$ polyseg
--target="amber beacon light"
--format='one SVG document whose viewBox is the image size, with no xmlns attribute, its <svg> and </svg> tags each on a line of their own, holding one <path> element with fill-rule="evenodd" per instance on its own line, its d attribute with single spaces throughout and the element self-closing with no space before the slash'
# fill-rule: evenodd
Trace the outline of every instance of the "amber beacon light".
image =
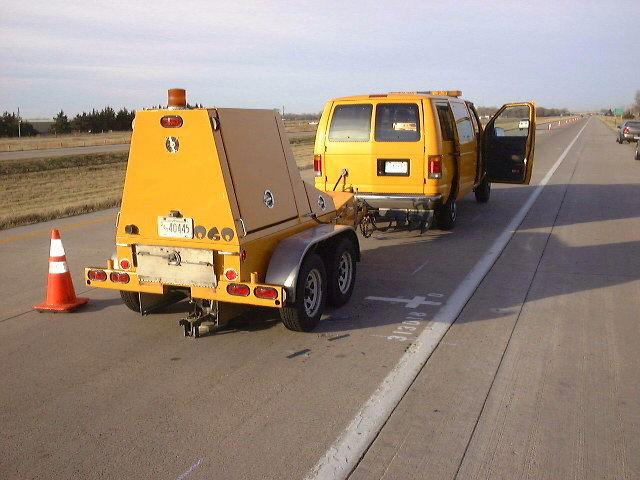
<svg viewBox="0 0 640 480">
<path fill-rule="evenodd" d="M 173 88 L 168 90 L 168 108 L 186 108 L 187 104 L 186 99 L 186 90 L 178 88 Z"/>
</svg>

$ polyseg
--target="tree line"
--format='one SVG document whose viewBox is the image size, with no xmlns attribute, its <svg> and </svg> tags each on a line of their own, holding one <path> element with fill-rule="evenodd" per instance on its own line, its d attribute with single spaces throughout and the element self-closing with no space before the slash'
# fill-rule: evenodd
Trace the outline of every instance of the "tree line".
<svg viewBox="0 0 640 480">
<path fill-rule="evenodd" d="M 82 114 L 77 114 L 73 119 L 69 120 L 62 109 L 53 119 L 54 121 L 49 130 L 50 133 L 57 134 L 61 134 L 74 132 L 95 133 L 109 131 L 128 131 L 132 130 L 132 122 L 135 116 L 135 111 L 122 108 L 116 112 L 112 107 L 106 107 L 101 110 L 94 109 L 90 112 L 82 112 Z"/>
<path fill-rule="evenodd" d="M 544 117 L 567 116 L 572 114 L 567 108 L 554 108 L 536 107 L 536 117 Z M 498 111 L 498 107 L 476 107 L 476 110 L 479 116 L 493 116 Z M 522 111 L 518 109 L 509 109 L 504 112 L 504 117 L 518 117 L 522 115 Z"/>
</svg>

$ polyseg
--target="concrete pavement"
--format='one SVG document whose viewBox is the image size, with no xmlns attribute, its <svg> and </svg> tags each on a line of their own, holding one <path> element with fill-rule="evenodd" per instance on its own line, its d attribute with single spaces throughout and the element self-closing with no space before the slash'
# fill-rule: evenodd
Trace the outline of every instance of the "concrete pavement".
<svg viewBox="0 0 640 480">
<path fill-rule="evenodd" d="M 185 312 L 179 304 L 168 312 L 141 318 L 123 307 L 114 291 L 83 290 L 81 266 L 103 263 L 113 250 L 113 210 L 0 232 L 1 282 L 6 297 L 0 312 L 1 449 L 0 477 L 10 478 L 301 478 L 316 463 L 412 342 L 412 335 L 396 333 L 407 317 L 415 319 L 418 331 L 426 327 L 440 306 L 421 302 L 420 297 L 443 304 L 524 202 L 532 187 L 494 186 L 490 203 L 479 206 L 470 196 L 459 204 L 459 224 L 454 232 L 429 231 L 426 235 L 388 234 L 362 240 L 363 257 L 353 298 L 346 307 L 328 312 L 316 333 L 302 334 L 286 331 L 270 310 L 258 310 L 244 317 L 225 333 L 193 341 L 181 337 L 177 321 Z M 567 419 L 568 404 L 561 404 L 555 416 L 547 414 L 559 387 L 554 381 L 563 370 L 570 381 L 581 378 L 578 413 L 562 432 L 577 442 L 587 473 L 638 472 L 630 453 L 637 449 L 638 423 L 630 417 L 634 405 L 631 391 L 637 384 L 637 358 L 630 349 L 639 332 L 629 318 L 636 305 L 627 296 L 639 293 L 636 264 L 629 260 L 637 239 L 637 173 L 629 163 L 617 174 L 621 157 L 611 153 L 612 142 L 603 143 L 608 167 L 599 179 L 594 173 L 602 152 L 589 145 L 604 140 L 600 124 L 592 120 L 498 261 L 431 358 L 352 476 L 356 478 L 445 478 L 502 475 L 511 470 L 540 474 L 539 465 L 562 468 L 562 461 L 544 448 L 555 437 L 553 419 Z M 29 307 L 43 299 L 47 265 L 48 229 L 60 226 L 77 289 L 93 299 L 86 309 L 71 315 L 36 314 Z M 538 135 L 534 181 L 540 180 L 585 122 Z M 606 314 L 622 320 L 606 322 L 607 343 L 590 337 L 606 296 Z M 610 199 L 611 187 L 621 200 L 612 208 L 583 206 L 585 198 Z M 632 420 L 603 440 L 600 426 L 617 417 Z M 606 361 L 613 350 L 624 369 L 610 380 Z M 592 238 L 600 224 L 608 224 L 624 235 L 619 243 L 602 232 Z M 627 470 L 594 467 L 603 458 L 619 458 Z M 571 180 L 571 167 L 593 166 L 593 175 Z M 581 350 L 568 341 L 573 325 L 582 325 Z M 608 379 L 609 387 L 595 395 L 589 388 Z M 519 410 L 513 411 L 506 407 L 504 399 L 517 399 Z M 583 365 L 575 362 L 584 351 L 593 357 Z M 511 441 L 530 446 L 524 449 L 508 450 Z M 588 274 L 588 267 L 605 269 L 606 275 Z M 583 325 L 585 312 L 595 317 Z M 559 452 L 568 451 L 560 437 Z M 558 288 L 554 275 L 564 275 Z M 606 418 L 597 409 L 606 404 Z"/>
</svg>

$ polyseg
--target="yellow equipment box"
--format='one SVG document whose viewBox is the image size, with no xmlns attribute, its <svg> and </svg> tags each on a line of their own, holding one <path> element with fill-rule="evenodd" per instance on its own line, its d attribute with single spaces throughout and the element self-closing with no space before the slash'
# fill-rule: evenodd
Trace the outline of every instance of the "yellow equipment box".
<svg viewBox="0 0 640 480">
<path fill-rule="evenodd" d="M 85 283 L 94 287 L 120 290 L 124 303 L 130 308 L 145 314 L 187 296 L 194 305 L 194 311 L 181 323 L 187 336 L 199 336 L 202 331 L 224 324 L 228 319 L 224 312 L 229 303 L 279 308 L 283 323 L 292 330 L 309 331 L 317 325 L 326 303 L 339 307 L 347 302 L 353 290 L 360 253 L 355 228 L 360 213 L 354 196 L 347 192 L 323 192 L 302 181 L 280 117 L 275 111 L 221 108 L 187 108 L 184 90 L 174 89 L 170 91 L 168 109 L 143 110 L 136 113 L 122 202 L 117 218 L 115 255 L 107 262 L 107 267 L 85 268 Z"/>
</svg>

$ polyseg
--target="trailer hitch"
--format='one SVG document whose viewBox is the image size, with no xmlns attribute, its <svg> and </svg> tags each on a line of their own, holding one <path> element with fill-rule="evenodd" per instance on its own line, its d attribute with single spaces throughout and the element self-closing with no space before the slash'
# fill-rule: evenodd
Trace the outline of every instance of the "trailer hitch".
<svg viewBox="0 0 640 480">
<path fill-rule="evenodd" d="M 186 337 L 198 338 L 213 333 L 220 328 L 218 310 L 218 302 L 212 300 L 194 299 L 189 302 L 193 304 L 193 310 L 184 318 L 179 321 L 179 325 L 183 327 L 184 335 Z"/>
</svg>

